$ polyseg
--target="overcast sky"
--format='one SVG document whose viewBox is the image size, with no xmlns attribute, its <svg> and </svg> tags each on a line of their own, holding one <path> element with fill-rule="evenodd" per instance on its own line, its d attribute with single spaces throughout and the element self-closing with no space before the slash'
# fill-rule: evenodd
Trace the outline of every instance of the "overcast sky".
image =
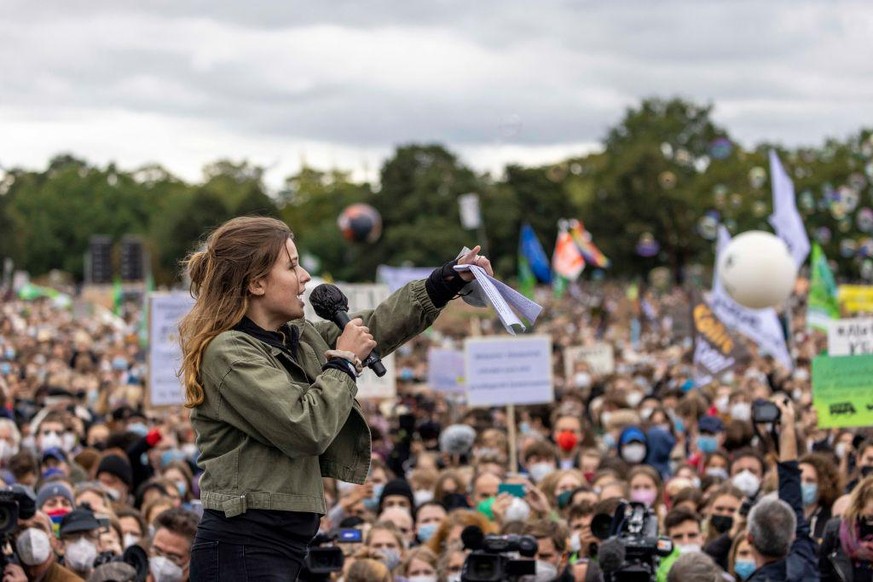
<svg viewBox="0 0 873 582">
<path fill-rule="evenodd" d="M 441 141 L 478 170 L 496 170 L 506 163 L 541 164 L 588 152 L 621 118 L 624 109 L 649 96 L 679 96 L 715 105 L 714 119 L 747 146 L 762 141 L 818 145 L 828 136 L 842 138 L 873 123 L 873 2 L 739 1 L 525 1 L 497 0 L 412 2 L 399 0 L 298 2 L 284 1 L 89 0 L 82 2 L 4 0 L 0 31 L 0 165 L 42 169 L 53 155 L 66 151 L 101 165 L 113 160 L 126 169 L 156 161 L 187 180 L 198 180 L 203 164 L 220 158 L 247 159 L 270 168 L 267 181 L 275 185 L 304 162 L 323 168 L 336 166 L 370 179 L 398 143 Z"/>
</svg>

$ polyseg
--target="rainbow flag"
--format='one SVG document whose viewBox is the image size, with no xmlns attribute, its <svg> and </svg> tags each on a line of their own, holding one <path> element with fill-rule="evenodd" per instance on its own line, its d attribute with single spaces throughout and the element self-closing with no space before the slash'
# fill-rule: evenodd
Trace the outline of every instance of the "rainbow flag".
<svg viewBox="0 0 873 582">
<path fill-rule="evenodd" d="M 569 231 L 573 240 L 579 249 L 586 262 L 597 268 L 610 268 L 611 262 L 598 248 L 593 242 L 590 234 L 585 228 L 581 220 L 571 218 Z"/>
</svg>

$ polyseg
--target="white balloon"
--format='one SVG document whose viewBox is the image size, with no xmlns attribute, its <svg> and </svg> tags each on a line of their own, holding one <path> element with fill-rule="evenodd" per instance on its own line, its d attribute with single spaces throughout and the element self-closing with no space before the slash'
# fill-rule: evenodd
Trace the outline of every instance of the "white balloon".
<svg viewBox="0 0 873 582">
<path fill-rule="evenodd" d="M 797 271 L 794 260 L 786 244 L 775 235 L 762 231 L 747 231 L 733 238 L 729 244 L 720 255 L 717 266 L 718 277 L 728 294 L 736 301 L 743 306 L 757 309 L 778 306 L 789 297 L 794 287 Z"/>
</svg>

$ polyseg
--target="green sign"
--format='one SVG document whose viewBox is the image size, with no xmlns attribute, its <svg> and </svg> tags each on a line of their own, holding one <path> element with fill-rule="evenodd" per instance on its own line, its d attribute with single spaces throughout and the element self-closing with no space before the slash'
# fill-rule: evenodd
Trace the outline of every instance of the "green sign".
<svg viewBox="0 0 873 582">
<path fill-rule="evenodd" d="M 812 370 L 813 404 L 818 416 L 818 427 L 826 428 L 873 426 L 873 355 L 839 357 L 819 356 L 813 360 Z"/>
</svg>

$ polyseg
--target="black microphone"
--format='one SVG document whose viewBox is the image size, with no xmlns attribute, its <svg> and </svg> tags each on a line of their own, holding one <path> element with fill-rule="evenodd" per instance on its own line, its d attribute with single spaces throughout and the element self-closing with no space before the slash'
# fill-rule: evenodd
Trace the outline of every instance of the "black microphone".
<svg viewBox="0 0 873 582">
<path fill-rule="evenodd" d="M 309 299 L 317 315 L 326 320 L 334 322 L 342 330 L 350 322 L 348 301 L 346 297 L 339 288 L 331 284 L 320 284 L 312 290 Z M 363 365 L 369 367 L 377 376 L 381 377 L 387 374 L 378 350 L 374 348 L 370 354 L 362 361 Z"/>
<path fill-rule="evenodd" d="M 611 538 L 602 542 L 599 547 L 598 554 L 598 562 L 600 567 L 604 574 L 610 574 L 619 570 L 625 562 L 626 554 L 626 550 L 622 541 L 617 538 Z"/>
<path fill-rule="evenodd" d="M 481 548 L 484 538 L 484 534 L 481 528 L 475 525 L 469 525 L 464 528 L 461 533 L 461 540 L 465 549 L 473 550 L 477 550 Z"/>
</svg>

